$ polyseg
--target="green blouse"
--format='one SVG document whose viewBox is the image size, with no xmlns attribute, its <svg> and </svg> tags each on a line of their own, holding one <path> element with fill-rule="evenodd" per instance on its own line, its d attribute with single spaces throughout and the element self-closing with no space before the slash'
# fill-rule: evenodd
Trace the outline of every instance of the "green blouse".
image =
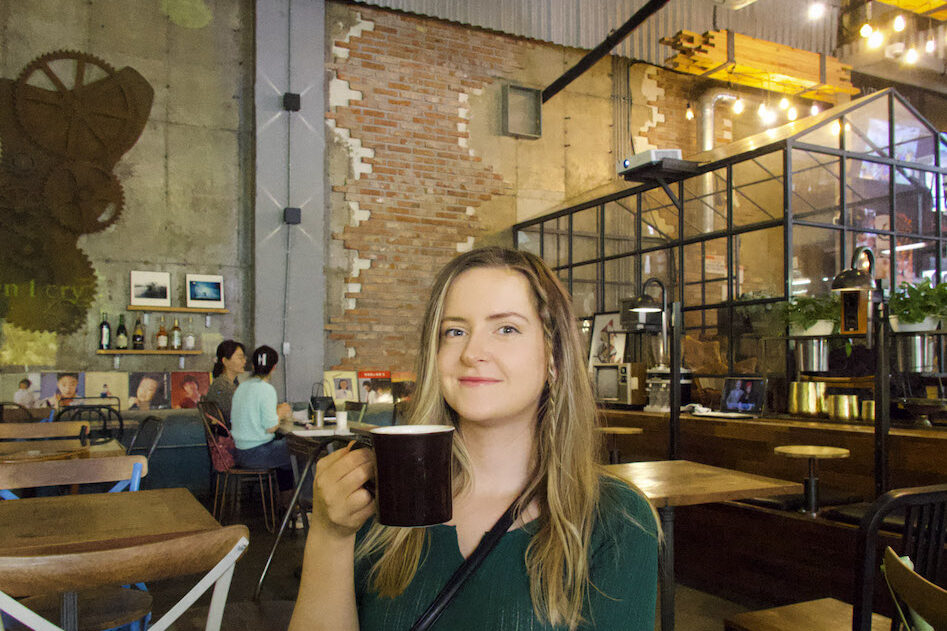
<svg viewBox="0 0 947 631">
<path fill-rule="evenodd" d="M 658 549 L 657 525 L 647 500 L 630 488 L 611 479 L 604 479 L 602 487 L 601 515 L 593 530 L 590 566 L 591 585 L 583 613 L 586 622 L 580 629 L 653 631 L 657 585 Z M 468 580 L 432 629 L 440 631 L 532 631 L 560 629 L 538 619 L 533 611 L 524 559 L 534 522 L 505 534 L 481 566 Z M 441 525 L 429 528 L 428 546 L 413 581 L 401 595 L 393 599 L 378 598 L 367 583 L 371 561 L 363 558 L 355 567 L 356 594 L 361 631 L 407 631 L 428 606 L 462 561 L 454 527 Z"/>
</svg>

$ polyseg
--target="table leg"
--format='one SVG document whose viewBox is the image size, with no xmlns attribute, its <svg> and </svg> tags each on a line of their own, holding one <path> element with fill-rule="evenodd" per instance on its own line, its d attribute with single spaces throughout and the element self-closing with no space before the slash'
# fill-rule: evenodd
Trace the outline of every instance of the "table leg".
<svg viewBox="0 0 947 631">
<path fill-rule="evenodd" d="M 660 591 L 661 613 L 661 631 L 673 631 L 675 626 L 675 589 L 674 566 L 674 506 L 665 506 L 658 509 L 664 540 L 660 558 Z"/>
<path fill-rule="evenodd" d="M 254 592 L 253 599 L 259 601 L 262 585 L 274 556 L 282 535 L 285 530 L 302 490 L 302 488 L 315 461 L 318 453 L 314 452 L 308 457 L 307 462 L 301 474 L 298 479 L 290 504 L 286 511 L 266 562 Z"/>
<path fill-rule="evenodd" d="M 807 511 L 811 517 L 815 517 L 818 510 L 818 482 L 817 459 L 813 458 L 809 458 L 809 469 L 808 476 L 805 480 L 805 492 Z"/>
<path fill-rule="evenodd" d="M 64 631 L 76 631 L 78 628 L 78 605 L 77 592 L 71 591 L 61 593 L 61 599 L 60 622 L 61 626 Z"/>
</svg>

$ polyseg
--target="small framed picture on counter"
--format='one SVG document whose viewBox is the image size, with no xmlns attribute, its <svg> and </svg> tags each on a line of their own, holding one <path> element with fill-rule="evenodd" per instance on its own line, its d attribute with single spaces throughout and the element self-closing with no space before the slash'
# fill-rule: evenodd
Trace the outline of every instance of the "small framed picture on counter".
<svg viewBox="0 0 947 631">
<path fill-rule="evenodd" d="M 225 308 L 223 277 L 218 275 L 186 274 L 187 294 L 187 308 L 221 309 Z"/>
<path fill-rule="evenodd" d="M 160 306 L 171 307 L 170 286 L 170 272 L 131 271 L 130 280 L 130 304 L 140 306 Z"/>
</svg>

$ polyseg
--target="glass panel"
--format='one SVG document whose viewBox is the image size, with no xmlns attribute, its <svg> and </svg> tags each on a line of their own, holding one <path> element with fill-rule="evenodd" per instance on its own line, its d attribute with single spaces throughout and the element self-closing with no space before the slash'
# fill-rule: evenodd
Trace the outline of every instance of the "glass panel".
<svg viewBox="0 0 947 631">
<path fill-rule="evenodd" d="M 574 263 L 593 260 L 599 258 L 599 205 L 574 213 L 572 226 L 573 238 L 573 244 L 572 259 Z"/>
<path fill-rule="evenodd" d="M 763 230 L 754 231 L 734 236 L 734 269 L 736 276 L 735 282 L 736 294 L 741 301 L 768 297 L 784 296 L 784 267 L 782 257 L 773 255 L 784 251 L 783 232 L 782 226 Z"/>
<path fill-rule="evenodd" d="M 784 345 L 781 340 L 771 339 L 785 333 L 782 302 L 735 306 L 733 312 L 733 356 L 734 362 L 732 373 L 741 375 L 756 374 L 781 374 L 785 372 Z"/>
<path fill-rule="evenodd" d="M 883 97 L 862 106 L 855 110 L 845 114 L 845 144 L 848 151 L 886 157 L 890 156 L 888 99 Z"/>
<path fill-rule="evenodd" d="M 941 237 L 947 237 L 947 183 L 944 175 L 939 175 L 938 180 L 940 183 L 939 189 L 941 230 Z"/>
<path fill-rule="evenodd" d="M 684 237 L 695 236 L 712 232 L 726 230 L 727 223 L 726 176 L 726 168 L 684 180 Z"/>
<path fill-rule="evenodd" d="M 635 240 L 637 225 L 636 219 L 637 205 L 637 196 L 632 196 L 606 203 L 604 210 L 605 256 L 633 251 L 636 245 Z"/>
<path fill-rule="evenodd" d="M 684 246 L 684 258 L 683 277 L 684 287 L 683 304 L 687 307 L 725 302 L 728 296 L 727 277 L 727 239 L 723 237 Z"/>
<path fill-rule="evenodd" d="M 798 138 L 798 142 L 838 149 L 840 148 L 840 124 L 837 118 L 831 121 L 823 123 L 818 127 L 812 131 Z"/>
<path fill-rule="evenodd" d="M 890 180 L 890 166 L 883 164 L 860 160 L 848 160 L 846 164 L 846 175 L 847 185 L 846 192 L 849 211 L 849 225 L 858 225 L 852 222 L 861 221 L 866 221 L 865 217 L 875 216 L 879 222 L 882 217 L 886 217 L 890 211 L 890 193 L 888 184 Z M 883 227 L 879 225 L 873 226 L 877 229 L 889 229 L 887 222 Z"/>
<path fill-rule="evenodd" d="M 527 228 L 518 231 L 516 237 L 517 249 L 532 253 L 532 254 L 540 256 L 540 228 L 541 224 L 536 224 Z"/>
<path fill-rule="evenodd" d="M 833 278 L 841 270 L 839 255 L 842 231 L 804 226 L 793 226 L 793 245 L 792 294 L 798 296 L 813 296 L 822 295 L 830 291 Z"/>
<path fill-rule="evenodd" d="M 543 227 L 543 258 L 548 265 L 555 267 L 569 264 L 568 231 L 568 216 L 564 216 L 544 222 Z"/>
<path fill-rule="evenodd" d="M 572 294 L 574 307 L 577 317 L 591 316 L 598 311 L 598 290 L 597 263 L 582 265 L 573 267 L 572 282 Z"/>
<path fill-rule="evenodd" d="M 733 225 L 739 226 L 776 219 L 783 218 L 783 152 L 774 152 L 757 158 L 733 164 Z"/>
<path fill-rule="evenodd" d="M 728 307 L 717 309 L 701 309 L 693 311 L 685 311 L 683 315 L 685 331 L 683 342 L 683 365 L 696 373 L 728 375 L 727 355 L 729 342 L 726 327 L 718 329 L 717 322 L 724 323 L 730 321 L 727 317 Z"/>
<path fill-rule="evenodd" d="M 929 172 L 899 167 L 895 167 L 895 225 L 898 232 L 910 233 L 933 236 L 937 234 L 935 199 L 935 174 Z"/>
<path fill-rule="evenodd" d="M 791 158 L 792 174 L 792 208 L 793 218 L 829 224 L 834 224 L 839 211 L 840 187 L 840 158 L 823 154 L 798 150 L 793 150 Z"/>
<path fill-rule="evenodd" d="M 666 288 L 668 303 L 681 299 L 677 280 L 678 276 L 678 247 L 644 253 L 640 256 L 642 268 L 642 283 L 653 277 L 663 282 Z"/>
<path fill-rule="evenodd" d="M 848 234 L 847 260 L 844 261 L 844 268 L 848 269 L 851 265 L 851 255 L 856 247 L 863 246 L 871 249 L 875 257 L 874 278 L 882 281 L 882 286 L 886 288 L 890 286 L 891 259 L 890 254 L 890 236 L 859 232 L 853 232 Z"/>
<path fill-rule="evenodd" d="M 655 188 L 641 194 L 642 198 L 642 232 L 643 248 L 678 239 L 678 210 L 662 188 Z"/>
<path fill-rule="evenodd" d="M 894 98 L 895 151 L 894 156 L 896 160 L 915 162 L 920 161 L 930 154 L 930 146 L 933 141 L 932 134 L 928 127 L 922 122 L 906 107 L 898 100 Z"/>
<path fill-rule="evenodd" d="M 936 279 L 936 256 L 937 242 L 930 240 L 923 240 L 899 237 L 896 246 L 896 259 L 897 263 L 895 283 L 898 287 L 902 282 L 917 283 L 925 278 Z"/>
<path fill-rule="evenodd" d="M 619 311 L 621 299 L 630 297 L 636 294 L 635 287 L 637 256 L 629 256 L 622 258 L 606 261 L 604 267 L 605 292 L 604 297 L 604 312 Z"/>
</svg>

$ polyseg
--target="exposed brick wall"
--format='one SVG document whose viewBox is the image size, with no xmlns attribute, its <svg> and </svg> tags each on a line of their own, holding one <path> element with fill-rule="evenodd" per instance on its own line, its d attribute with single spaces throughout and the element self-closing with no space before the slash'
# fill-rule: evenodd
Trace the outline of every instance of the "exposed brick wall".
<svg viewBox="0 0 947 631">
<path fill-rule="evenodd" d="M 468 147 L 468 97 L 517 69 L 519 52 L 532 44 L 522 40 L 427 19 L 365 7 L 348 8 L 361 19 L 333 44 L 327 124 L 336 141 L 346 146 L 352 163 L 345 177 L 332 179 L 334 213 L 342 206 L 349 220 L 332 224 L 332 239 L 340 241 L 353 263 L 346 282 L 345 311 L 329 318 L 329 339 L 343 342 L 348 353 L 334 368 L 412 370 L 424 304 L 435 272 L 483 233 L 477 207 L 509 186 Z"/>
</svg>

